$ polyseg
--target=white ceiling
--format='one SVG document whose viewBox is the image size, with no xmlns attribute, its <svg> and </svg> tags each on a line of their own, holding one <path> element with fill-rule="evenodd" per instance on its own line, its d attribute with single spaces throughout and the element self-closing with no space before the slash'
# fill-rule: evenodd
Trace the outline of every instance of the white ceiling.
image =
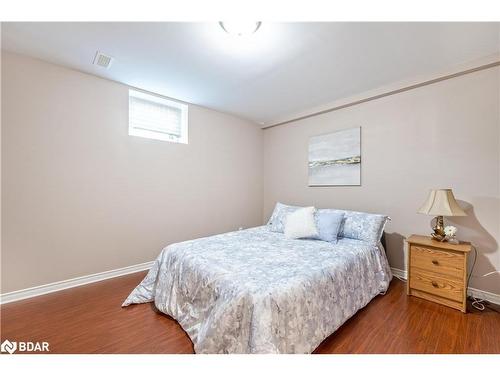
<svg viewBox="0 0 500 375">
<path fill-rule="evenodd" d="M 181 100 L 234 114 L 266 126 L 286 116 L 412 77 L 433 73 L 488 56 L 499 52 L 499 23 L 275 23 L 263 22 L 256 34 L 244 39 L 229 36 L 215 23 L 2 23 L 2 48 L 42 59 Z M 91 64 L 97 49 L 116 58 L 109 71 Z"/>
</svg>

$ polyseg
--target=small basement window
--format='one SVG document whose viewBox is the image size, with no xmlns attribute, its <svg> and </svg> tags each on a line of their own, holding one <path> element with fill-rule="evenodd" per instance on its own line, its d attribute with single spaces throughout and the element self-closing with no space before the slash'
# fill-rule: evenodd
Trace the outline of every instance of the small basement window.
<svg viewBox="0 0 500 375">
<path fill-rule="evenodd" d="M 161 97 L 134 90 L 129 90 L 129 135 L 153 139 L 188 144 L 188 105 L 166 99 Z"/>
</svg>

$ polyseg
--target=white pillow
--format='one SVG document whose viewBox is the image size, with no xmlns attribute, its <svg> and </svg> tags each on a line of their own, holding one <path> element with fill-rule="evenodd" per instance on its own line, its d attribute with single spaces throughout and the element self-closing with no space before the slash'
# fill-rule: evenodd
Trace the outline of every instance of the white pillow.
<svg viewBox="0 0 500 375">
<path fill-rule="evenodd" d="M 312 237 L 318 236 L 318 231 L 315 222 L 315 211 L 316 211 L 314 207 L 306 207 L 304 208 L 298 209 L 294 212 L 287 215 L 285 222 L 284 233 L 286 238 L 294 239 Z"/>
</svg>

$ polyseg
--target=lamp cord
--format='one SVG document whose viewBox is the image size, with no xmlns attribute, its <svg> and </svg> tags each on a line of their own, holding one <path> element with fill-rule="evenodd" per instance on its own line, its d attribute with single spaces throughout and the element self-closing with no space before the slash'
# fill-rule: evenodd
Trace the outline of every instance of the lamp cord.
<svg viewBox="0 0 500 375">
<path fill-rule="evenodd" d="M 475 265 L 477 258 L 477 250 L 475 246 L 471 245 L 471 246 L 474 251 L 474 258 L 470 273 L 469 274 L 467 281 L 467 289 L 469 286 L 470 278 L 471 278 Z"/>
<path fill-rule="evenodd" d="M 486 300 L 471 296 L 470 297 L 471 301 L 472 299 L 472 306 L 476 309 L 482 311 L 485 309 L 485 301 Z M 468 290 L 470 281 L 475 265 L 477 258 L 477 250 L 475 246 L 471 245 L 474 251 L 474 258 L 470 273 L 468 277 L 466 286 L 466 290 Z"/>
<path fill-rule="evenodd" d="M 500 311 L 488 306 L 488 302 L 484 299 L 472 296 L 468 297 L 472 300 L 471 306 L 480 311 L 484 311 L 486 307 L 487 308 L 495 312 L 500 313 Z M 470 273 L 469 274 L 467 281 L 467 291 L 468 289 L 470 280 L 477 260 L 477 250 L 475 246 L 471 245 L 473 250 L 474 250 L 474 258 Z M 484 275 L 482 276 L 487 276 L 496 272 L 491 272 Z"/>
</svg>

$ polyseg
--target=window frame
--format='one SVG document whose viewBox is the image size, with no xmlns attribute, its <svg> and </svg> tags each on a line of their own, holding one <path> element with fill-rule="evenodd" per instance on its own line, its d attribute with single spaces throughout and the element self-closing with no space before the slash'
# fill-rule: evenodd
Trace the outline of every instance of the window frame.
<svg viewBox="0 0 500 375">
<path fill-rule="evenodd" d="M 151 139 L 183 144 L 188 144 L 188 105 L 180 102 L 165 98 L 159 95 L 130 88 L 128 92 L 128 103 L 129 107 L 128 114 L 128 135 Z M 180 137 L 176 137 L 172 135 L 152 130 L 134 128 L 131 123 L 131 114 L 132 110 L 131 99 L 132 97 L 179 109 L 181 114 L 180 125 Z"/>
</svg>

